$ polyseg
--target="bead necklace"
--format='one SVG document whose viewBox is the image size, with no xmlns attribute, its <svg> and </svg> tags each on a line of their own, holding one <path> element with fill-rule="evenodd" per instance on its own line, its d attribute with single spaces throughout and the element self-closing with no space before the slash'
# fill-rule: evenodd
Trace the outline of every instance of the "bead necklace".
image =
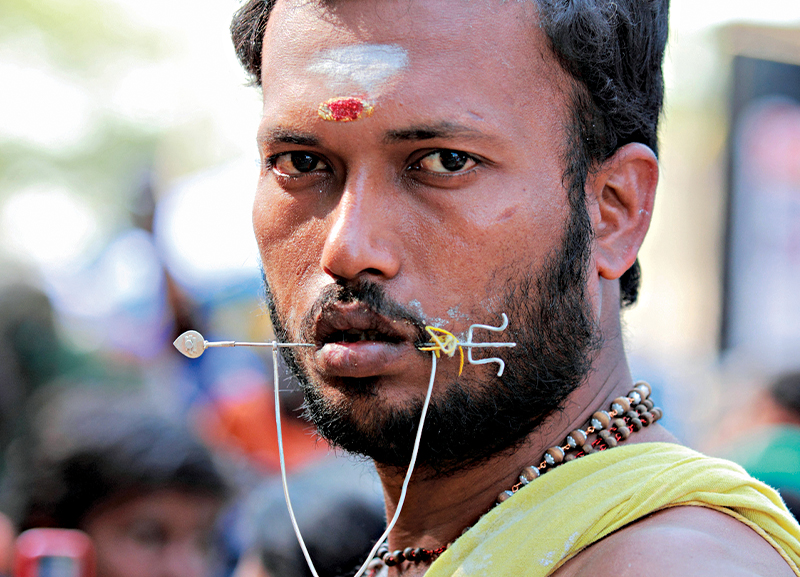
<svg viewBox="0 0 800 577">
<path fill-rule="evenodd" d="M 631 435 L 659 420 L 663 413 L 649 398 L 651 391 L 650 385 L 644 381 L 638 381 L 627 395 L 613 400 L 609 411 L 600 410 L 595 412 L 583 427 L 573 430 L 566 438 L 562 444 L 551 447 L 545 452 L 539 464 L 526 467 L 521 471 L 518 482 L 509 489 L 499 494 L 494 507 L 509 499 L 518 491 L 546 472 L 562 464 L 595 452 L 603 451 L 617 446 Z M 436 549 L 410 548 L 390 552 L 385 541 L 368 566 L 367 577 L 376 577 L 383 568 L 397 565 L 405 561 L 416 563 L 434 560 L 452 545 L 451 542 Z"/>
</svg>

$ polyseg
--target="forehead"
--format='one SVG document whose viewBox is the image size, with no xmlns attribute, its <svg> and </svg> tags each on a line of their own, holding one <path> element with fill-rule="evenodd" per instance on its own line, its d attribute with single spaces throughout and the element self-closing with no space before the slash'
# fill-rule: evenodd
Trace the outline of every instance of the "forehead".
<svg viewBox="0 0 800 577">
<path fill-rule="evenodd" d="M 342 0 L 336 1 L 278 0 L 270 17 L 264 37 L 262 65 L 265 116 L 303 115 L 303 101 L 323 102 L 332 97 L 356 96 L 402 103 L 406 115 L 413 111 L 434 115 L 468 115 L 475 119 L 503 122 L 512 130 L 520 117 L 536 114 L 554 127 L 560 127 L 567 79 L 549 50 L 543 33 L 539 30 L 535 4 L 530 1 L 476 0 Z"/>
</svg>

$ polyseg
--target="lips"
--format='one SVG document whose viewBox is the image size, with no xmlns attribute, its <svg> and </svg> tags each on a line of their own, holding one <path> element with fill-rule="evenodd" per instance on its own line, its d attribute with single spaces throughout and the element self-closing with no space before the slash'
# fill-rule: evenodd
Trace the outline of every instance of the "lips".
<svg viewBox="0 0 800 577">
<path fill-rule="evenodd" d="M 420 333 L 414 324 L 404 319 L 392 319 L 374 312 L 366 306 L 358 302 L 354 303 L 328 305 L 315 318 L 313 338 L 318 348 L 314 355 L 321 373 L 328 376 L 357 378 L 394 374 L 401 372 L 404 358 L 415 352 L 414 345 Z"/>
</svg>

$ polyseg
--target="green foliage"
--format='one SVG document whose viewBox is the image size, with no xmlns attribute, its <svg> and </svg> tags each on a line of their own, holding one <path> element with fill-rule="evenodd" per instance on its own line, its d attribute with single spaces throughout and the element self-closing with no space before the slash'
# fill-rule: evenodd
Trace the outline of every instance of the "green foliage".
<svg viewBox="0 0 800 577">
<path fill-rule="evenodd" d="M 119 75 L 120 67 L 155 61 L 166 54 L 167 41 L 157 32 L 134 26 L 119 7 L 108 1 L 90 0 L 0 0 L 0 58 L 10 54 L 14 60 L 66 78 L 88 93 L 110 84 L 114 74 Z M 22 188 L 42 183 L 64 186 L 96 205 L 111 206 L 121 217 L 125 212 L 125 201 L 137 185 L 141 173 L 151 168 L 160 134 L 158 129 L 140 124 L 102 110 L 93 110 L 90 117 L 91 128 L 77 145 L 54 150 L 0 134 L 0 201 Z M 53 106 L 59 106 L 58 93 L 52 95 Z M 13 91 L 14 86 L 2 87 Z"/>
<path fill-rule="evenodd" d="M 164 52 L 165 44 L 162 38 L 155 33 L 132 27 L 120 10 L 109 3 L 95 0 L 0 0 L 0 43 L 12 41 L 30 34 L 36 34 L 43 42 L 49 60 L 58 66 L 80 71 L 92 71 L 120 53 L 146 59 L 154 59 Z"/>
</svg>

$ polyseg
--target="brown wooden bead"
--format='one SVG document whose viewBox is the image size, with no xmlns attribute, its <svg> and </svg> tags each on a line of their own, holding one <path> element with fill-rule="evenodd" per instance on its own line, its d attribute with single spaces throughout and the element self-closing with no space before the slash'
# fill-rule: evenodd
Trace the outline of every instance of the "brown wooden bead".
<svg viewBox="0 0 800 577">
<path fill-rule="evenodd" d="M 648 411 L 652 409 L 654 406 L 654 405 L 653 401 L 649 399 L 645 399 L 642 403 L 647 409 Z"/>
<path fill-rule="evenodd" d="M 644 404 L 640 404 L 635 407 L 636 412 L 640 414 L 640 415 L 648 410 L 648 409 Z"/>
<path fill-rule="evenodd" d="M 630 403 L 627 398 L 623 397 L 617 397 L 612 403 L 611 408 L 615 411 L 617 415 L 621 415 L 630 410 Z"/>
<path fill-rule="evenodd" d="M 563 449 L 560 447 L 556 446 L 548 449 L 545 454 L 544 458 L 548 465 L 553 466 L 560 464 L 563 460 L 565 455 Z"/>
<path fill-rule="evenodd" d="M 634 432 L 637 432 L 642 429 L 643 426 L 640 420 L 638 412 L 633 411 L 629 411 L 625 416 L 630 420 L 630 426 L 634 427 Z"/>
<path fill-rule="evenodd" d="M 498 495 L 497 500 L 496 500 L 498 504 L 504 502 L 513 496 L 512 492 L 508 490 L 502 492 Z"/>
<path fill-rule="evenodd" d="M 596 449 L 591 445 L 593 444 L 586 442 L 581 448 L 584 453 L 588 455 L 596 452 Z"/>
<path fill-rule="evenodd" d="M 634 385 L 634 389 L 639 390 L 643 397 L 648 398 L 652 393 L 652 389 L 650 385 L 645 381 L 639 380 Z"/>
<path fill-rule="evenodd" d="M 596 411 L 592 416 L 591 420 L 591 424 L 596 430 L 600 430 L 607 429 L 610 423 L 611 418 L 607 411 Z"/>
<path fill-rule="evenodd" d="M 569 434 L 567 438 L 567 442 L 571 447 L 576 448 L 584 444 L 587 440 L 587 436 L 585 432 L 581 429 L 576 429 Z"/>
<path fill-rule="evenodd" d="M 573 453 L 570 453 L 566 455 L 564 459 L 564 463 L 567 463 L 572 461 L 576 459 L 577 457 L 578 456 Z"/>
<path fill-rule="evenodd" d="M 520 482 L 524 484 L 528 484 L 540 476 L 540 472 L 537 467 L 529 467 L 524 468 L 521 472 L 519 478 Z"/>
<path fill-rule="evenodd" d="M 610 447 L 614 447 L 617 445 L 617 441 L 611 432 L 607 430 L 603 430 L 597 435 Z"/>
<path fill-rule="evenodd" d="M 640 417 L 643 422 L 644 426 L 648 426 L 652 424 L 654 421 L 654 417 L 652 413 L 648 411 L 641 414 Z"/>
<path fill-rule="evenodd" d="M 620 434 L 624 437 L 622 438 L 625 439 L 629 436 L 630 432 L 626 423 L 622 418 L 615 418 L 611 424 L 611 428 L 616 430 Z"/>
</svg>

